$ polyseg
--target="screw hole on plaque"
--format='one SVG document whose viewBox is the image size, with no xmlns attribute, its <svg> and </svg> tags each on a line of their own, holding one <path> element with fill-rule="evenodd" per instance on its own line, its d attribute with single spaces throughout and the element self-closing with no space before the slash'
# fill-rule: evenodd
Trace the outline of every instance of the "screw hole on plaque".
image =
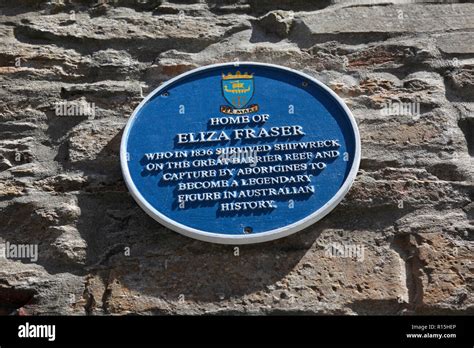
<svg viewBox="0 0 474 348">
<path fill-rule="evenodd" d="M 163 92 L 161 95 L 164 97 L 168 97 L 169 96 L 169 92 Z"/>
<path fill-rule="evenodd" d="M 248 227 L 244 227 L 243 231 L 245 234 L 249 234 L 253 232 L 253 231 L 252 227 L 246 226 Z"/>
<path fill-rule="evenodd" d="M 303 81 L 302 84 L 303 87 L 307 87 L 308 86 L 308 82 L 307 81 Z"/>
</svg>

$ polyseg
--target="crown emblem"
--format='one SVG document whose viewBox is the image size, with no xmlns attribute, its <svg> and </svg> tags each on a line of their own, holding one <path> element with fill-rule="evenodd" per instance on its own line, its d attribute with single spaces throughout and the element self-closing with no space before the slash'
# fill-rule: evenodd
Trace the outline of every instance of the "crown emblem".
<svg viewBox="0 0 474 348">
<path fill-rule="evenodd" d="M 240 70 L 239 72 L 238 70 L 235 74 L 231 74 L 230 71 L 227 75 L 223 74 L 222 73 L 222 78 L 223 80 L 236 79 L 249 79 L 253 78 L 253 74 L 249 74 L 247 73 L 241 74 Z"/>
</svg>

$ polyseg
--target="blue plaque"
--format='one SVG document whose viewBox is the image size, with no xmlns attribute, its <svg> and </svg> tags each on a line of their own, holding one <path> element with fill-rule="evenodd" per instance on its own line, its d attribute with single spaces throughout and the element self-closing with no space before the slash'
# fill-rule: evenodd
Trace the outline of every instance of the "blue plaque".
<svg viewBox="0 0 474 348">
<path fill-rule="evenodd" d="M 355 120 L 348 108 L 338 96 L 322 83 L 303 73 L 276 65 L 248 62 L 206 66 L 183 74 L 163 84 L 144 99 L 132 115 L 124 131 L 121 146 L 121 165 L 126 184 L 138 204 L 152 217 L 165 226 L 187 236 L 206 241 L 227 244 L 241 244 L 263 242 L 289 235 L 314 223 L 330 212 L 348 191 L 356 175 L 360 160 L 360 138 Z"/>
</svg>

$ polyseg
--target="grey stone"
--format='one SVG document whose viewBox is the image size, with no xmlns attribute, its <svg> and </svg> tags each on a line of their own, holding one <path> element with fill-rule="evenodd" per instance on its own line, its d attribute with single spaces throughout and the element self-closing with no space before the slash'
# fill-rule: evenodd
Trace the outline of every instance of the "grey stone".
<svg viewBox="0 0 474 348">
<path fill-rule="evenodd" d="M 472 19 L 473 4 L 462 1 L 356 0 L 344 1 L 263 0 L 152 1 L 142 4 L 129 0 L 97 6 L 93 1 L 78 0 L 65 3 L 7 0 L 0 4 L 0 242 L 38 244 L 39 257 L 36 263 L 0 258 L 0 314 L 79 314 L 83 315 L 130 314 L 473 314 L 472 267 L 474 164 L 474 123 Z M 232 246 L 213 245 L 186 238 L 156 223 L 135 203 L 125 186 L 119 165 L 119 146 L 124 125 L 144 96 L 163 82 L 195 67 L 239 59 L 279 64 L 309 73 L 329 86 L 349 105 L 359 125 L 362 143 L 361 168 L 353 186 L 339 206 L 322 221 L 290 237 L 264 244 L 241 246 L 237 257 Z M 57 116 L 55 106 L 62 102 L 95 104 L 94 116 Z M 331 246 L 363 246 L 364 253 L 350 258 L 333 257 L 328 251 Z M 386 112 L 389 104 L 419 102 L 419 113 L 397 114 Z"/>
<path fill-rule="evenodd" d="M 268 33 L 273 33 L 282 38 L 287 37 L 291 29 L 292 24 L 294 17 L 294 11 L 282 11 L 280 10 L 271 12 L 258 19 L 258 24 Z"/>
</svg>

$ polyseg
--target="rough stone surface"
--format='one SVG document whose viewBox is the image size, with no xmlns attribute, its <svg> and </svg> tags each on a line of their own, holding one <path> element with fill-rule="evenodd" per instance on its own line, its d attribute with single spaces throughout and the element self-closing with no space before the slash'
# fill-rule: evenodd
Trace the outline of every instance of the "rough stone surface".
<svg viewBox="0 0 474 348">
<path fill-rule="evenodd" d="M 266 314 L 474 314 L 473 240 L 474 194 L 474 81 L 473 4 L 466 1 L 353 0 L 313 1 L 294 0 L 116 1 L 69 0 L 59 1 L 3 0 L 0 5 L 0 237 L 2 242 L 39 245 L 39 258 L 35 263 L 0 258 L 0 314 Z M 354 186 L 340 205 L 323 220 L 298 234 L 273 242 L 241 247 L 214 245 L 189 239 L 158 225 L 137 206 L 124 185 L 119 166 L 119 142 L 129 115 L 146 94 L 168 79 L 198 66 L 239 59 L 275 63 L 304 71 L 326 83 L 346 101 L 359 123 L 362 141 L 362 163 Z M 94 116 L 56 116 L 55 104 L 62 102 L 95 103 Z M 383 113 L 387 105 L 416 100 L 420 106 L 420 114 Z M 330 246 L 360 246 L 364 252 L 360 256 L 343 257 L 327 253 Z"/>
</svg>

